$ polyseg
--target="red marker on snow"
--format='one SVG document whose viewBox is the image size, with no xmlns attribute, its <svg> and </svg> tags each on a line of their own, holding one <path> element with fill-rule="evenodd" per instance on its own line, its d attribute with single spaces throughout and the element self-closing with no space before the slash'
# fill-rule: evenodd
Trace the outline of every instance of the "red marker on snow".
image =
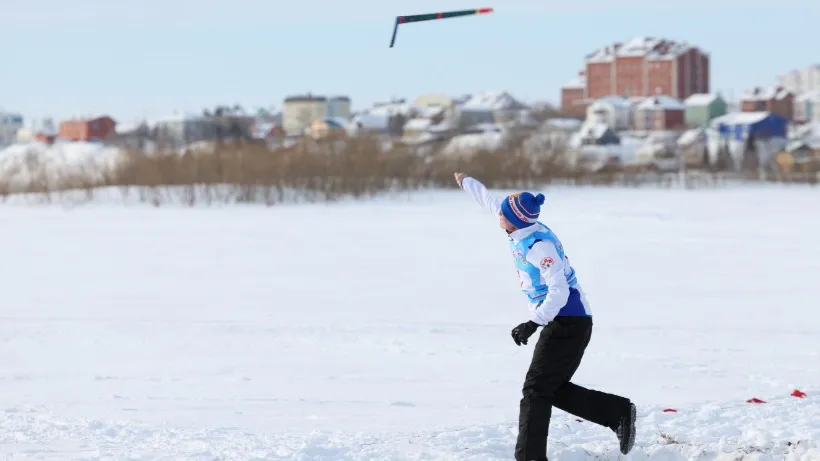
<svg viewBox="0 0 820 461">
<path fill-rule="evenodd" d="M 808 395 L 798 389 L 795 389 L 790 395 L 797 398 L 804 398 Z"/>
<path fill-rule="evenodd" d="M 677 410 L 676 409 L 668 408 L 666 409 L 665 409 L 662 411 L 666 413 L 673 412 L 677 412 Z"/>
<path fill-rule="evenodd" d="M 757 398 L 752 398 L 748 400 L 745 402 L 750 403 L 759 404 L 766 403 L 766 402 Z"/>
</svg>

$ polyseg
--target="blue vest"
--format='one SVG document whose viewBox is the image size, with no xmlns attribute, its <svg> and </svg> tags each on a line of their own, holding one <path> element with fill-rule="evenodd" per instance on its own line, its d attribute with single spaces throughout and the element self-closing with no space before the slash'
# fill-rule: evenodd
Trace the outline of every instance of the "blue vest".
<svg viewBox="0 0 820 461">
<path fill-rule="evenodd" d="M 580 299 L 580 292 L 575 288 L 578 283 L 574 268 L 570 265 L 560 241 L 554 233 L 546 226 L 539 222 L 542 229 L 531 234 L 517 243 L 510 239 L 510 246 L 514 256 L 515 264 L 519 277 L 522 292 L 528 297 L 531 303 L 537 303 L 545 299 L 549 288 L 542 280 L 540 268 L 530 263 L 526 258 L 531 248 L 539 241 L 549 242 L 555 247 L 559 257 L 563 262 L 565 276 L 570 289 L 570 293 L 567 303 L 557 315 L 572 316 L 588 316 Z"/>
</svg>

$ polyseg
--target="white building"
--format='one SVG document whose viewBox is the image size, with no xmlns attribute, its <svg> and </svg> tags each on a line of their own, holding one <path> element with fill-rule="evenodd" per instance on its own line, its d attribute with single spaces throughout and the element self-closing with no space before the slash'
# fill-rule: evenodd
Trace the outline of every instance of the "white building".
<svg viewBox="0 0 820 461">
<path fill-rule="evenodd" d="M 23 128 L 24 124 L 23 125 L 24 120 L 21 114 L 0 112 L 0 146 L 8 145 L 16 142 L 18 131 Z"/>
<path fill-rule="evenodd" d="M 588 106 L 586 114 L 586 119 L 588 123 L 599 124 L 605 125 L 615 130 L 623 130 L 629 128 L 631 116 L 631 104 L 628 99 L 618 96 L 608 96 L 596 100 Z"/>
<path fill-rule="evenodd" d="M 820 91 L 820 64 L 815 64 L 802 69 L 794 70 L 778 77 L 778 84 L 795 95 L 800 95 L 815 91 Z"/>
<path fill-rule="evenodd" d="M 351 115 L 351 101 L 349 97 L 341 96 L 333 97 L 327 99 L 327 118 L 337 118 L 348 121 Z"/>
<path fill-rule="evenodd" d="M 820 90 L 815 90 L 799 95 L 795 100 L 795 110 L 794 114 L 796 120 L 815 122 L 820 122 Z"/>
</svg>

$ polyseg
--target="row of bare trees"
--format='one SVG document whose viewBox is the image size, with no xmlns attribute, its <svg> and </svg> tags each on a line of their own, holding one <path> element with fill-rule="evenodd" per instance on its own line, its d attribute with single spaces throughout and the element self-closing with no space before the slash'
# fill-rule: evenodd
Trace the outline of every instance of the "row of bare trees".
<svg viewBox="0 0 820 461">
<path fill-rule="evenodd" d="M 55 194 L 75 193 L 90 199 L 103 190 L 137 191 L 140 200 L 161 203 L 171 201 L 192 204 L 204 201 L 275 204 L 293 200 L 330 201 L 348 197 L 362 197 L 391 192 L 421 189 L 455 187 L 452 177 L 453 171 L 464 171 L 479 178 L 490 187 L 510 189 L 541 187 L 550 183 L 582 185 L 669 185 L 678 180 L 675 174 L 665 174 L 642 171 L 629 173 L 617 170 L 591 172 L 583 167 L 569 168 L 565 152 L 558 150 L 534 157 L 526 154 L 518 147 L 502 152 L 477 152 L 471 155 L 421 157 L 402 147 L 386 149 L 375 138 L 358 138 L 342 144 L 305 143 L 288 150 L 273 152 L 263 145 L 241 142 L 216 145 L 212 150 L 184 153 L 146 153 L 126 151 L 120 160 L 102 167 L 98 164 L 63 170 L 37 165 L 36 156 L 27 161 L 25 180 L 10 181 L 0 173 L 0 196 L 24 193 L 51 197 Z M 714 186 L 723 179 L 719 174 L 697 174 L 690 171 L 689 187 Z"/>
</svg>

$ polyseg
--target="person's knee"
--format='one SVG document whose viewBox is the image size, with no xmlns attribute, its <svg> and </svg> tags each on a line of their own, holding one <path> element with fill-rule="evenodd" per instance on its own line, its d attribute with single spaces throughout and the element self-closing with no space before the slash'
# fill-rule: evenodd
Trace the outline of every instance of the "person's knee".
<svg viewBox="0 0 820 461">
<path fill-rule="evenodd" d="M 523 399 L 528 401 L 541 400 L 545 400 L 552 401 L 555 396 L 555 390 L 549 386 L 529 385 L 524 387 L 522 390 Z"/>
</svg>

